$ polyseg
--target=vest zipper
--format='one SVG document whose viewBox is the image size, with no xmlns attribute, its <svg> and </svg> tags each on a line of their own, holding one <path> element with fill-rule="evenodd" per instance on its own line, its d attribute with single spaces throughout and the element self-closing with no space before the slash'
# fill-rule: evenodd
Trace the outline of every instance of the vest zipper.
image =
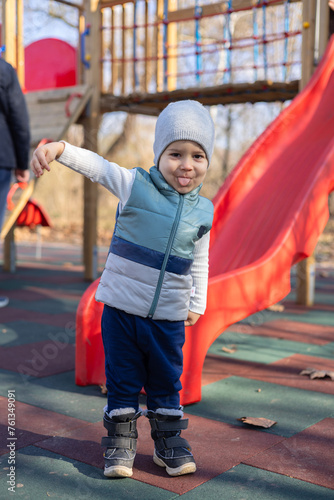
<svg viewBox="0 0 334 500">
<path fill-rule="evenodd" d="M 184 196 L 181 195 L 179 201 L 177 210 L 173 225 L 171 231 L 168 242 L 164 258 L 160 272 L 158 281 L 154 297 L 149 311 L 148 318 L 152 318 L 155 312 L 158 302 L 161 290 L 165 272 L 170 254 L 171 250 L 179 223 L 184 202 Z"/>
</svg>

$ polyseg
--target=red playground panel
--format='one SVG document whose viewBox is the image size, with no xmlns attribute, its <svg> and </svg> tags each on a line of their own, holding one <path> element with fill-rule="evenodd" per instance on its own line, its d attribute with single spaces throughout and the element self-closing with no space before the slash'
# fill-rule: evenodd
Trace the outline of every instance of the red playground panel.
<svg viewBox="0 0 334 500">
<path fill-rule="evenodd" d="M 55 38 L 45 38 L 32 43 L 25 48 L 25 87 L 27 91 L 32 91 L 49 89 L 76 85 L 77 81 L 77 52 L 75 48 L 66 42 Z"/>
<path fill-rule="evenodd" d="M 328 206 L 328 195 L 334 188 L 334 115 L 332 111 L 334 90 L 334 35 L 321 62 L 308 85 L 276 119 L 254 143 L 235 168 L 213 200 L 215 211 L 210 241 L 210 269 L 207 306 L 206 312 L 193 327 L 187 327 L 184 349 L 184 368 L 181 380 L 183 388 L 180 394 L 182 405 L 194 403 L 201 399 L 201 377 L 203 365 L 207 351 L 216 338 L 229 326 L 283 299 L 290 292 L 290 269 L 295 263 L 312 254 L 329 217 Z M 94 295 L 99 281 L 95 281 L 87 290 L 80 303 L 77 313 L 77 334 L 76 381 L 77 385 L 100 384 L 104 382 L 104 358 L 100 328 L 102 305 L 95 302 Z"/>
</svg>

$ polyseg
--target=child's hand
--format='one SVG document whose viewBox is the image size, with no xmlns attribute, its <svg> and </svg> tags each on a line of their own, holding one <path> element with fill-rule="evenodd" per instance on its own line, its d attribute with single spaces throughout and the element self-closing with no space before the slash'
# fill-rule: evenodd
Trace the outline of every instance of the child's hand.
<svg viewBox="0 0 334 500">
<path fill-rule="evenodd" d="M 28 182 L 30 177 L 30 173 L 29 170 L 15 169 L 15 175 L 17 182 Z"/>
<path fill-rule="evenodd" d="M 185 322 L 185 326 L 193 326 L 197 321 L 200 317 L 201 315 L 191 311 L 188 311 L 188 317 L 186 321 Z"/>
<path fill-rule="evenodd" d="M 50 171 L 49 163 L 50 163 L 59 157 L 62 153 L 65 147 L 64 143 L 60 142 L 53 142 L 44 145 L 38 148 L 34 151 L 32 159 L 30 165 L 33 172 L 37 178 L 43 175 L 43 169 Z"/>
</svg>

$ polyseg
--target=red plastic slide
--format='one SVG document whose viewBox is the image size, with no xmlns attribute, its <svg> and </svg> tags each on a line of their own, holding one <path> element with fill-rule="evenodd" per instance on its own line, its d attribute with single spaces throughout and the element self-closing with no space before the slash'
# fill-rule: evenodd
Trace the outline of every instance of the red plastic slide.
<svg viewBox="0 0 334 500">
<path fill-rule="evenodd" d="M 201 400 L 201 373 L 207 350 L 216 338 L 230 325 L 277 302 L 290 292 L 290 267 L 312 253 L 328 219 L 328 195 L 334 188 L 334 38 L 333 36 L 321 63 L 308 85 L 278 117 L 254 143 L 230 175 L 214 199 L 215 215 L 211 235 L 210 258 L 210 271 L 207 310 L 194 327 L 186 328 L 186 340 L 184 348 L 184 371 L 182 379 L 181 405 L 190 404 Z M 76 384 L 81 385 L 104 383 L 104 359 L 100 330 L 100 321 L 102 305 L 95 302 L 94 294 L 99 281 L 95 281 L 84 294 L 77 312 Z"/>
</svg>

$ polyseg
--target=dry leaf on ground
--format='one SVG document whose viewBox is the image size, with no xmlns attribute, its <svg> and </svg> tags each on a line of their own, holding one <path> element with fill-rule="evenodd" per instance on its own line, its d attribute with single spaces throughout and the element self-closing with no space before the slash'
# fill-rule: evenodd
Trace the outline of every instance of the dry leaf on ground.
<svg viewBox="0 0 334 500">
<path fill-rule="evenodd" d="M 235 345 L 231 345 L 230 347 L 222 347 L 222 351 L 228 353 L 233 353 L 237 351 L 237 349 Z"/>
<path fill-rule="evenodd" d="M 272 420 L 260 417 L 242 417 L 238 419 L 237 420 L 247 424 L 260 427 L 269 428 L 278 422 Z"/>
<path fill-rule="evenodd" d="M 306 368 L 299 373 L 299 375 L 309 375 L 310 379 L 320 378 L 324 378 L 328 377 L 332 379 L 330 380 L 334 380 L 334 371 L 320 370 L 313 368 Z"/>
<path fill-rule="evenodd" d="M 269 311 L 278 312 L 283 312 L 285 310 L 285 306 L 281 304 L 275 304 L 273 305 L 272 305 L 267 308 Z"/>
</svg>

